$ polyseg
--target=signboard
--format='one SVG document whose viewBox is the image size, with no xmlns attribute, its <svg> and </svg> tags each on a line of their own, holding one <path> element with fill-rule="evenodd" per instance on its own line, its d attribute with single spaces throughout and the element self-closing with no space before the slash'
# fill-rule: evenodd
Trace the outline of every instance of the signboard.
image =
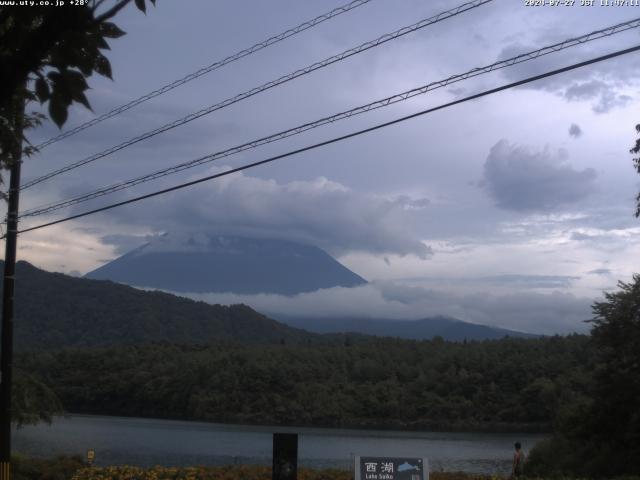
<svg viewBox="0 0 640 480">
<path fill-rule="evenodd" d="M 355 456 L 355 480 L 429 480 L 428 460 L 424 458 L 394 457 L 367 457 Z"/>
</svg>

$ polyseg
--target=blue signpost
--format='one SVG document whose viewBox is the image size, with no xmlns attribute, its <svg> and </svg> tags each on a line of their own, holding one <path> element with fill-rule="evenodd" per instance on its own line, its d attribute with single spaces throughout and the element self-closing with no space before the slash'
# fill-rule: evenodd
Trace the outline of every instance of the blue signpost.
<svg viewBox="0 0 640 480">
<path fill-rule="evenodd" d="M 428 460 L 424 458 L 396 457 L 370 457 L 356 456 L 354 459 L 354 480 L 429 480 L 429 475 Z"/>
</svg>

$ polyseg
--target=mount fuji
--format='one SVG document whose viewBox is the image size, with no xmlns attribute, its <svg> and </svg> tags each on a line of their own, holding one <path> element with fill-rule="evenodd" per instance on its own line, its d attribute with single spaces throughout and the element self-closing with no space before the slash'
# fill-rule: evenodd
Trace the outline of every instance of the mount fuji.
<svg viewBox="0 0 640 480">
<path fill-rule="evenodd" d="M 86 278 L 112 281 L 140 287 L 153 288 L 183 293 L 227 292 L 241 294 L 252 294 L 265 293 L 291 295 L 334 287 L 354 287 L 368 282 L 341 264 L 319 247 L 278 239 L 247 238 L 232 236 L 215 236 L 199 234 L 181 235 L 168 234 L 160 236 L 120 257 L 86 274 Z"/>
</svg>

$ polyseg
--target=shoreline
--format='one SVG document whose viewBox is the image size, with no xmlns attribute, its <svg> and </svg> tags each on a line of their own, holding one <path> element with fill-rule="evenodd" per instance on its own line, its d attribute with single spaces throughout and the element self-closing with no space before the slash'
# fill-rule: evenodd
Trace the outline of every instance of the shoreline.
<svg viewBox="0 0 640 480">
<path fill-rule="evenodd" d="M 85 414 L 54 418 L 53 425 L 26 426 L 15 434 L 15 451 L 27 455 L 44 458 L 60 455 L 84 455 L 88 449 L 96 451 L 96 466 L 123 465 L 154 466 L 229 465 L 238 464 L 269 465 L 271 461 L 273 433 L 299 433 L 298 466 L 315 469 L 338 468 L 349 469 L 353 455 L 370 455 L 428 457 L 433 471 L 461 471 L 477 474 L 503 473 L 509 464 L 512 446 L 515 441 L 521 441 L 527 450 L 545 437 L 531 434 L 440 432 L 378 430 L 352 430 L 325 428 L 254 426 L 128 417 L 101 416 Z"/>
<path fill-rule="evenodd" d="M 551 435 L 551 429 L 536 428 L 542 425 L 520 424 L 486 423 L 473 428 L 468 425 L 440 423 L 424 427 L 420 425 L 364 424 L 325 425 L 319 424 L 279 424 L 227 422 L 199 419 L 148 417 L 118 414 L 83 412 L 70 412 L 53 416 L 54 422 L 56 418 L 71 418 L 75 417 L 120 419 L 130 421 L 135 420 L 153 422 L 163 422 L 197 424 L 210 427 L 214 426 L 221 431 L 244 431 L 251 429 L 258 431 L 267 431 L 275 433 L 293 433 L 297 430 L 303 429 L 320 435 L 324 430 L 328 435 L 336 431 L 375 432 L 384 433 L 383 437 L 395 433 L 399 436 L 408 437 L 407 433 L 424 434 L 444 433 L 451 434 L 467 434 L 544 435 Z"/>
</svg>

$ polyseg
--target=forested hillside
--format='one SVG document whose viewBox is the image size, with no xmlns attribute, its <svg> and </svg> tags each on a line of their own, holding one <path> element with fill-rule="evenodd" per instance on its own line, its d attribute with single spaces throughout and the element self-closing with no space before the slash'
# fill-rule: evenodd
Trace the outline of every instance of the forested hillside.
<svg viewBox="0 0 640 480">
<path fill-rule="evenodd" d="M 17 267 L 15 342 L 16 350 L 33 350 L 149 343 L 167 341 L 186 344 L 205 343 L 216 340 L 233 340 L 248 343 L 308 342 L 321 336 L 278 323 L 244 305 L 230 306 L 211 305 L 160 292 L 147 292 L 111 282 L 78 278 L 43 271 L 25 262 L 18 262 Z"/>
<path fill-rule="evenodd" d="M 345 319 L 322 319 L 328 327 L 315 333 L 306 331 L 304 320 L 299 323 L 295 317 L 287 317 L 284 323 L 271 319 L 244 305 L 227 306 L 213 305 L 157 291 L 145 291 L 104 280 L 94 280 L 43 271 L 25 262 L 17 262 L 15 342 L 17 350 L 33 350 L 99 346 L 134 345 L 158 342 L 168 342 L 178 344 L 204 344 L 212 341 L 229 340 L 244 343 L 271 343 L 310 344 L 343 342 L 347 336 L 353 341 L 361 341 L 364 336 L 356 333 L 320 335 L 327 332 L 362 332 L 375 335 L 406 337 L 408 331 L 413 332 L 413 338 L 430 338 L 437 335 L 456 340 L 493 338 L 524 335 L 516 332 L 462 322 L 452 319 L 431 319 L 415 322 L 397 322 L 397 328 L 393 328 L 393 322 L 379 322 L 385 328 L 368 330 L 365 325 Z M 344 323 L 344 328 L 337 328 L 340 323 Z"/>
<path fill-rule="evenodd" d="M 20 356 L 15 363 L 52 387 L 69 412 L 206 420 L 218 422 L 402 428 L 480 430 L 548 430 L 557 406 L 567 403 L 584 388 L 591 368 L 588 336 L 572 336 L 537 339 L 507 339 L 481 342 L 451 343 L 438 339 L 419 342 L 403 340 L 378 339 L 356 344 L 296 346 L 292 345 L 252 346 L 227 345 L 197 346 L 158 345 L 76 350 Z"/>
</svg>

